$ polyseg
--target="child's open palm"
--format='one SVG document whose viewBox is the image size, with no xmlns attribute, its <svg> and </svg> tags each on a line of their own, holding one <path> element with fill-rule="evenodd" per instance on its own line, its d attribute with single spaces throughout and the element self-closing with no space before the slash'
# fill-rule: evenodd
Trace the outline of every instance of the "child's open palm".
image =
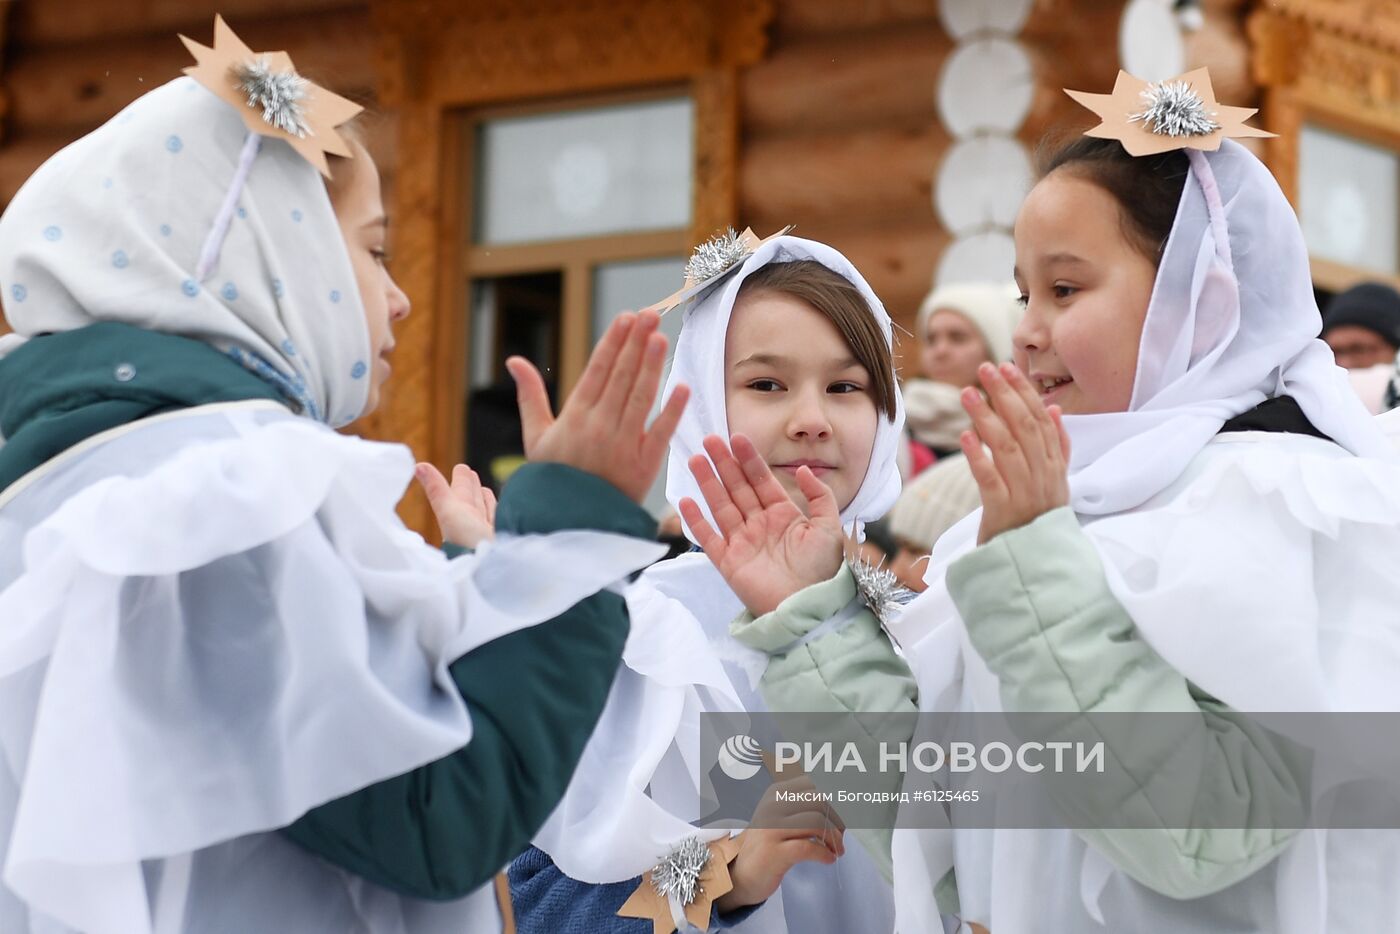
<svg viewBox="0 0 1400 934">
<path fill-rule="evenodd" d="M 1057 406 L 1046 408 L 1023 373 L 1012 364 L 1004 364 L 999 368 L 983 363 L 978 375 L 989 397 L 985 399 L 973 388 L 964 389 L 962 403 L 972 418 L 974 431 L 962 432 L 961 445 L 978 486 L 983 509 L 977 544 L 983 544 L 1002 532 L 1026 525 L 1041 515 L 1069 503 L 1068 470 L 1070 443 Z"/>
<path fill-rule="evenodd" d="M 507 359 L 507 367 L 516 382 L 525 454 L 529 460 L 562 463 L 601 477 L 640 504 L 663 463 L 690 391 L 678 384 L 650 426 L 646 422 L 659 389 L 668 340 L 657 332 L 659 317 L 654 311 L 619 314 L 592 353 L 585 370 L 557 416 L 552 413 L 545 384 L 538 370 L 521 356 Z"/>
<path fill-rule="evenodd" d="M 808 516 L 793 502 L 747 436 L 735 434 L 732 451 L 719 436 L 708 436 L 703 443 L 710 460 L 698 454 L 688 462 L 718 528 L 712 527 L 693 498 L 680 501 L 680 513 L 703 550 L 747 608 L 757 617 L 771 611 L 789 596 L 806 587 L 833 577 L 842 562 L 844 538 L 836 503 L 830 490 L 805 465 L 796 472 L 797 485 L 808 502 Z"/>
</svg>

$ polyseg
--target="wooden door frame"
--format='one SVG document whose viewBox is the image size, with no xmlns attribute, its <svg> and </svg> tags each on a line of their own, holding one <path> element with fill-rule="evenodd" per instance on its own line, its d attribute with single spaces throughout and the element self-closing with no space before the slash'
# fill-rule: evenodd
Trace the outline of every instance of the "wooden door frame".
<svg viewBox="0 0 1400 934">
<path fill-rule="evenodd" d="M 461 116 L 472 111 L 669 85 L 687 90 L 695 103 L 695 161 L 691 245 L 736 221 L 739 131 L 738 73 L 764 56 L 774 0 L 630 0 L 625 4 L 578 0 L 472 0 L 371 0 L 371 18 L 378 35 L 378 97 L 381 106 L 397 118 L 398 136 L 392 200 L 395 277 L 414 303 L 414 312 L 399 328 L 393 378 L 379 410 L 356 426 L 364 435 L 408 443 L 416 456 L 446 468 L 457 461 L 462 443 L 466 369 L 463 358 L 467 269 L 460 245 L 467 243 Z M 407 524 L 434 539 L 434 524 L 425 500 L 413 490 L 400 508 Z"/>
</svg>

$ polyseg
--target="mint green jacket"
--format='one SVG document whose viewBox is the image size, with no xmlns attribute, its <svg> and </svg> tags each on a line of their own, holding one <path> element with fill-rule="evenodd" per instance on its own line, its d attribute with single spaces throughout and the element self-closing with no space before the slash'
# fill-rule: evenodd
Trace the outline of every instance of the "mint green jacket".
<svg viewBox="0 0 1400 934">
<path fill-rule="evenodd" d="M 1260 807 L 1297 808 L 1306 800 L 1307 756 L 1278 742 L 1187 681 L 1137 635 L 1131 619 L 1109 590 L 1098 553 L 1068 507 L 1044 514 L 1026 526 L 1000 534 L 950 565 L 946 582 L 975 648 L 1002 685 L 1002 703 L 1008 711 L 1165 712 L 1198 714 L 1201 719 L 1182 718 L 1182 735 L 1154 738 L 1161 746 L 1149 753 L 1162 767 L 1135 777 L 1135 792 L 1118 804 L 1136 826 L 1152 825 L 1158 812 L 1182 813 L 1176 776 L 1189 773 L 1194 779 L 1194 806 L 1209 807 L 1213 826 L 1268 826 Z M 772 658 L 761 686 L 772 710 L 916 710 L 912 676 L 868 610 L 865 618 Z M 1290 841 L 1296 830 L 1175 829 L 1076 830 L 1128 876 L 1160 893 L 1179 899 L 1201 897 L 1228 887 L 1270 862 Z M 805 589 L 762 618 L 740 617 L 732 626 L 735 636 L 753 647 L 771 651 L 788 646 L 845 606 L 855 593 L 848 569 L 831 580 Z M 856 835 L 869 848 L 889 876 L 889 831 Z M 1074 788 L 1055 787 L 1056 804 L 1078 815 L 1092 814 L 1095 801 L 1074 799 Z"/>
</svg>

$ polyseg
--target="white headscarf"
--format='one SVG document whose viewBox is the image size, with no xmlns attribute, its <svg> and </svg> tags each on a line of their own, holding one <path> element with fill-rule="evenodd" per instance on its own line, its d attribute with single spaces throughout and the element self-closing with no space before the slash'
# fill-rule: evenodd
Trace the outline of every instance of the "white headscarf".
<svg viewBox="0 0 1400 934">
<path fill-rule="evenodd" d="M 681 498 L 692 497 L 710 519 L 709 511 L 688 466 L 689 457 L 704 453 L 702 441 L 710 433 L 729 438 L 725 398 L 725 341 L 734 303 L 744 280 L 766 264 L 810 260 L 817 261 L 853 284 L 870 308 L 888 342 L 893 343 L 892 323 L 886 310 L 862 276 L 843 255 L 825 244 L 785 235 L 768 241 L 744 261 L 738 272 L 685 311 L 684 323 L 676 345 L 666 391 L 667 396 L 680 383 L 690 387 L 692 395 L 670 445 L 666 493 L 669 503 L 678 509 Z M 880 416 L 868 470 L 856 495 L 841 513 L 842 522 L 861 538 L 864 524 L 882 517 L 898 498 L 901 482 L 895 458 L 904 422 L 903 402 L 896 391 L 894 420 Z"/>
<path fill-rule="evenodd" d="M 916 322 L 916 334 L 919 342 L 923 342 L 928 321 L 936 311 L 947 310 L 957 313 L 975 326 L 983 337 L 990 359 L 994 362 L 1011 361 L 1013 348 L 1012 335 L 1022 314 L 1018 301 L 1019 289 L 1012 283 L 975 282 L 950 284 L 936 288 L 927 295 L 919 307 Z"/>
<path fill-rule="evenodd" d="M 365 407 L 372 364 L 364 309 L 344 241 L 319 172 L 281 140 L 263 139 L 217 261 L 202 283 L 193 277 L 200 252 L 234 176 L 249 131 L 234 109 L 189 77 L 179 78 L 142 96 L 106 124 L 54 155 L 24 184 L 0 220 L 0 279 L 6 316 L 20 337 L 72 330 L 105 320 L 209 342 L 279 388 L 311 417 L 338 427 L 358 417 Z M 19 343 L 11 336 L 4 350 Z"/>
<path fill-rule="evenodd" d="M 1108 514 L 1137 506 L 1172 482 L 1226 421 L 1277 395 L 1293 396 L 1316 428 L 1356 455 L 1387 458 L 1393 455 L 1325 344 L 1317 336 L 1322 326 L 1310 279 L 1308 255 L 1297 219 L 1269 170 L 1245 148 L 1227 138 L 1218 151 L 1207 154 L 1190 151 L 1191 165 L 1170 237 L 1159 268 L 1142 335 L 1133 395 L 1126 412 L 1065 417 L 1072 442 L 1071 485 L 1074 509 L 1081 514 Z"/>
</svg>

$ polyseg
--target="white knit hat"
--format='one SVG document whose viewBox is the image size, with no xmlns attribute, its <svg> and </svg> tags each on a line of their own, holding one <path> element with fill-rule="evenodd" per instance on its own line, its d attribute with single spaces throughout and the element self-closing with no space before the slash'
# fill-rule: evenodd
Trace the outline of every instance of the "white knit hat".
<svg viewBox="0 0 1400 934">
<path fill-rule="evenodd" d="M 941 459 L 907 484 L 889 514 L 889 531 L 895 538 L 921 549 L 924 554 L 930 551 L 938 538 L 948 529 L 980 506 L 979 491 L 967 460 L 962 454 Z"/>
<path fill-rule="evenodd" d="M 1012 335 L 1022 315 L 1019 299 L 1019 289 L 1013 283 L 960 283 L 936 288 L 925 297 L 918 311 L 916 333 L 922 342 L 929 319 L 935 311 L 946 310 L 957 312 L 974 325 L 982 335 L 993 362 L 1010 361 L 1012 354 Z"/>
</svg>

